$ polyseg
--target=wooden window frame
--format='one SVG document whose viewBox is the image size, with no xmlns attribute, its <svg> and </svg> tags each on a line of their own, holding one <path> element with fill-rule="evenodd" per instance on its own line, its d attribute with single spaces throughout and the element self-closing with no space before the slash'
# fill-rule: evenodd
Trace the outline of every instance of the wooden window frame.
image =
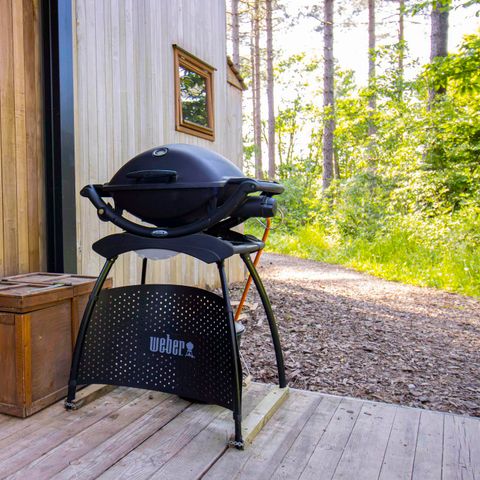
<svg viewBox="0 0 480 480">
<path fill-rule="evenodd" d="M 175 94 L 175 111 L 176 123 L 175 127 L 176 131 L 193 135 L 207 140 L 214 141 L 215 139 L 214 124 L 214 88 L 213 75 L 215 68 L 186 51 L 176 45 L 173 45 L 174 55 Z M 183 119 L 180 86 L 180 79 L 179 70 L 181 66 L 200 75 L 205 78 L 207 102 L 207 107 L 208 127 L 189 122 Z"/>
</svg>

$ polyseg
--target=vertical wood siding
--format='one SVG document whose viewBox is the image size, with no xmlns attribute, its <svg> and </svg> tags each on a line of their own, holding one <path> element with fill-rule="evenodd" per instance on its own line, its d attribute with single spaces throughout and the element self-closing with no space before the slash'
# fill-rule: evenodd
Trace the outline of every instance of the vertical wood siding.
<svg viewBox="0 0 480 480">
<path fill-rule="evenodd" d="M 240 165 L 241 161 L 241 99 L 238 90 L 227 83 L 225 4 L 224 0 L 74 0 L 75 22 L 74 34 L 76 94 L 75 144 L 77 193 L 87 183 L 105 183 L 128 159 L 145 150 L 165 143 L 188 143 L 213 149 Z M 178 45 L 216 68 L 214 75 L 215 143 L 175 131 L 173 43 Z M 78 260 L 79 272 L 97 274 L 103 260 L 90 250 L 92 243 L 101 237 L 118 230 L 111 225 L 99 221 L 92 204 L 77 195 L 77 212 Z M 154 281 L 202 285 L 215 285 L 217 276 L 216 269 L 181 255 L 169 261 L 151 262 L 147 280 Z M 120 256 L 113 273 L 116 285 L 139 282 L 141 261 L 132 254 Z M 245 274 L 238 258 L 228 264 L 228 272 L 231 280 L 241 280 Z"/>
<path fill-rule="evenodd" d="M 44 174 L 43 151 L 42 109 L 43 103 L 41 69 L 41 21 L 38 0 L 0 0 L 0 276 L 44 269 L 46 264 L 45 251 Z"/>
</svg>

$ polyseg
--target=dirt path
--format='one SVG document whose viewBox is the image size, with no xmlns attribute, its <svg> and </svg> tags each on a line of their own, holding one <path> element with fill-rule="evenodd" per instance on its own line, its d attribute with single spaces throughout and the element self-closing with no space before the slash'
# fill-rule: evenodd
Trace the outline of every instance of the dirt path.
<svg viewBox="0 0 480 480">
<path fill-rule="evenodd" d="M 480 301 L 432 289 L 420 288 L 383 280 L 345 268 L 281 255 L 265 254 L 259 269 L 275 309 L 284 347 L 284 351 L 290 385 L 299 388 L 439 410 L 480 416 Z M 248 300 L 252 308 L 246 308 L 243 323 L 248 327 L 242 343 L 242 350 L 255 380 L 274 381 L 276 375 L 266 319 L 253 287 Z M 234 287 L 233 298 L 238 299 L 241 292 L 240 287 Z"/>
</svg>

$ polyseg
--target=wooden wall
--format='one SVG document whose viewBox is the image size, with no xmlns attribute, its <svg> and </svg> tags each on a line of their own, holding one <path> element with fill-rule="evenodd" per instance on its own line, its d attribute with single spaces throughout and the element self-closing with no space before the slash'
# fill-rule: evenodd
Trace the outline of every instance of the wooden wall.
<svg viewBox="0 0 480 480">
<path fill-rule="evenodd" d="M 226 136 L 232 140 L 228 144 L 228 158 L 238 165 L 242 167 L 243 159 L 243 149 L 242 128 L 242 120 L 243 116 L 242 107 L 242 97 L 243 91 L 229 83 L 228 82 L 227 91 L 227 111 L 228 113 L 225 120 L 226 122 Z"/>
<path fill-rule="evenodd" d="M 241 98 L 238 91 L 227 83 L 225 0 L 74 0 L 75 24 L 74 35 L 76 96 L 75 143 L 77 192 L 87 183 L 105 183 L 121 165 L 140 152 L 165 143 L 190 143 L 213 149 L 237 163 L 241 164 Z M 214 78 L 215 143 L 175 131 L 175 116 L 173 44 L 176 44 L 216 68 Z M 78 196 L 77 210 L 78 262 L 80 272 L 97 275 L 103 260 L 91 251 L 91 244 L 99 238 L 117 230 L 110 225 L 100 222 L 92 205 Z M 217 276 L 215 267 L 204 265 L 183 256 L 178 256 L 169 261 L 155 262 L 147 280 L 202 285 L 215 284 Z M 138 282 L 140 275 L 140 262 L 136 256 L 123 256 L 117 261 L 114 278 L 117 285 Z M 244 270 L 238 259 L 229 263 L 229 274 L 231 281 L 244 278 Z"/>
<path fill-rule="evenodd" d="M 45 249 L 44 175 L 43 171 L 42 92 L 39 0 L 0 0 L 0 276 L 46 269 Z"/>
</svg>

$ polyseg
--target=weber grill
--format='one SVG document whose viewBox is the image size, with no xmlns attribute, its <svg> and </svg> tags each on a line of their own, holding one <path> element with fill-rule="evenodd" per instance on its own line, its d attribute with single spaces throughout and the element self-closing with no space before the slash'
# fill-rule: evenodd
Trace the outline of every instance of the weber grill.
<svg viewBox="0 0 480 480">
<path fill-rule="evenodd" d="M 272 196 L 283 192 L 283 187 L 277 183 L 254 180 L 244 176 L 238 168 L 219 154 L 197 146 L 177 144 L 152 149 L 137 156 L 125 164 L 113 177 L 110 182 L 103 185 L 88 185 L 82 189 L 81 195 L 89 198 L 96 207 L 101 220 L 110 221 L 131 234 L 149 237 L 178 237 L 206 230 L 227 217 L 237 218 L 241 222 L 248 218 L 257 216 L 267 218 L 275 215 L 276 203 Z M 156 227 L 150 227 L 127 220 L 122 214 L 123 210 L 129 212 L 144 222 L 148 222 Z M 105 196 L 114 199 L 114 208 L 104 201 Z M 260 196 L 252 195 L 260 192 Z"/>
<path fill-rule="evenodd" d="M 283 192 L 283 187 L 277 183 L 248 178 L 233 164 L 218 154 L 196 146 L 171 144 L 146 151 L 126 163 L 107 184 L 85 186 L 80 193 L 93 203 L 101 220 L 111 222 L 125 231 L 99 239 L 91 248 L 107 259 L 89 299 L 80 327 L 72 362 L 66 408 L 73 408 L 77 384 L 96 383 L 129 386 L 172 393 L 197 401 L 220 405 L 232 410 L 235 423 L 235 436 L 230 444 L 243 449 L 241 426 L 242 370 L 240 361 L 238 335 L 244 327 L 235 321 L 223 262 L 228 258 L 238 254 L 242 258 L 259 293 L 268 319 L 276 357 L 280 388 L 286 387 L 283 359 L 274 313 L 251 256 L 261 252 L 265 243 L 254 237 L 235 232 L 231 229 L 252 217 L 270 218 L 276 214 L 276 200 L 272 197 Z M 203 289 L 176 285 L 146 284 L 147 260 L 167 258 L 183 252 L 204 262 L 217 264 L 222 290 L 221 296 Z M 118 256 L 131 251 L 136 252 L 143 258 L 141 284 L 102 291 L 102 286 Z M 125 217 L 125 212 L 134 216 L 135 220 Z"/>
</svg>

